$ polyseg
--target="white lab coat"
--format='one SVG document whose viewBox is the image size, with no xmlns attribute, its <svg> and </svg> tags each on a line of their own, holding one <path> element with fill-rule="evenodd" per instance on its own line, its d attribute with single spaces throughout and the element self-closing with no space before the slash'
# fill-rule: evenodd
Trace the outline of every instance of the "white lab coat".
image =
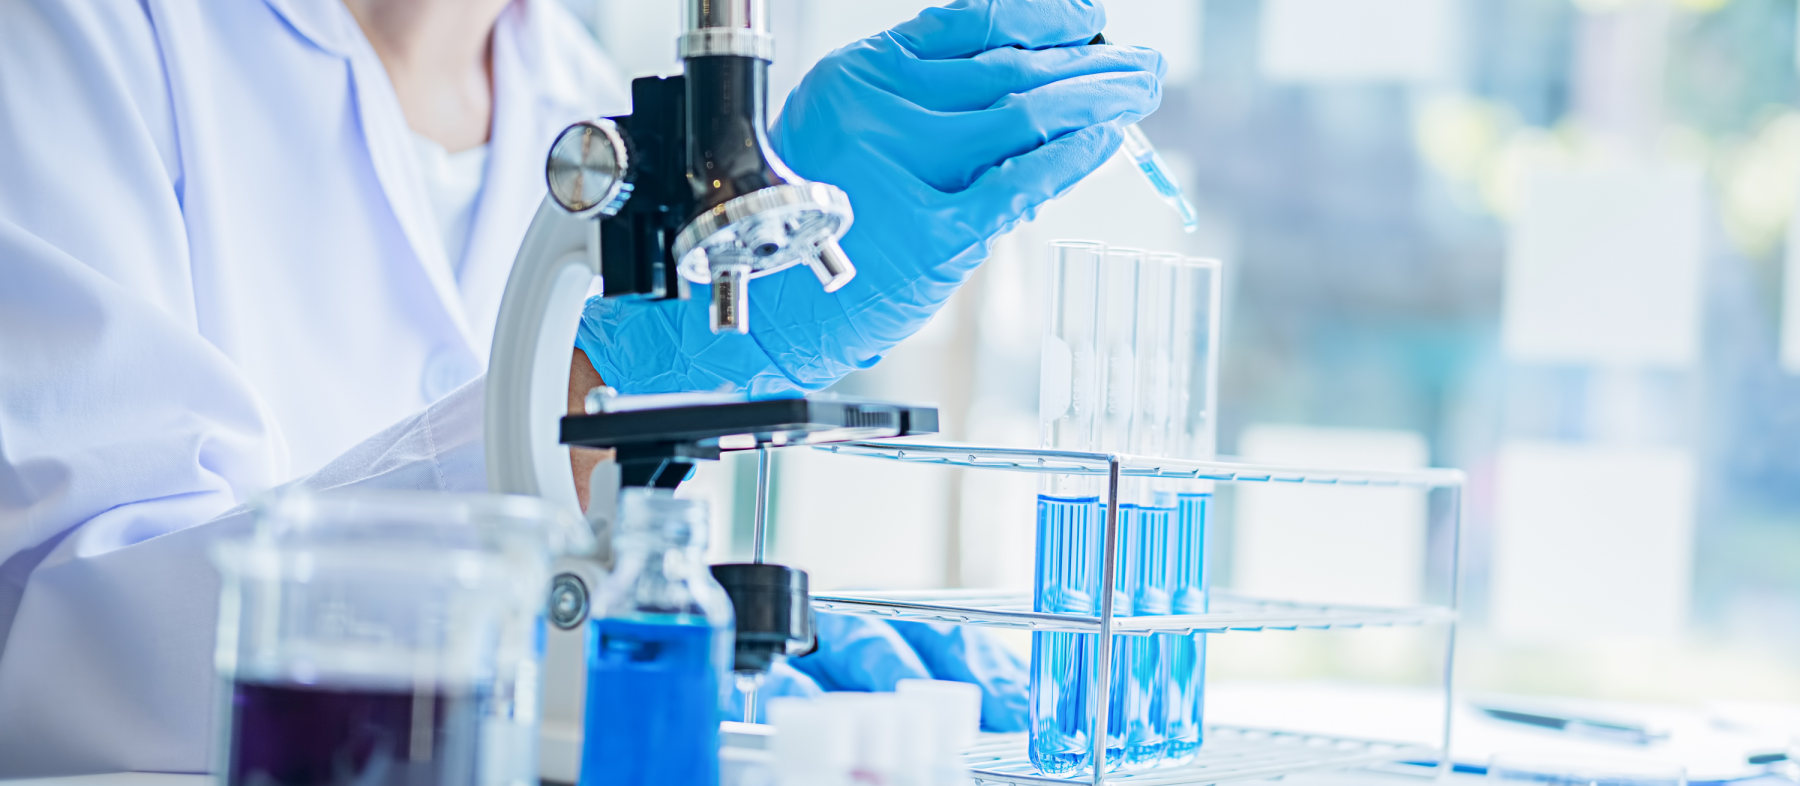
<svg viewBox="0 0 1800 786">
<path fill-rule="evenodd" d="M 284 482 L 461 490 L 483 489 L 479 381 L 512 258 L 543 192 L 542 157 L 557 130 L 575 118 L 628 112 L 626 87 L 569 13 L 548 0 L 518 0 L 503 13 L 493 44 L 496 102 L 489 172 L 460 276 L 445 258 L 400 106 L 379 60 L 340 0 L 22 0 L 0 5 L 0 777 L 126 770 L 201 772 L 209 768 L 217 582 L 206 548 L 221 535 L 245 530 L 245 498 Z"/>
</svg>

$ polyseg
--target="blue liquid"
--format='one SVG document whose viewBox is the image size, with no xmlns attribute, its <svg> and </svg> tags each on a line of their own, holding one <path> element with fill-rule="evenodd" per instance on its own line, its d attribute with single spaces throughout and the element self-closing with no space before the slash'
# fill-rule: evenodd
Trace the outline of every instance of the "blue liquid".
<svg viewBox="0 0 1800 786">
<path fill-rule="evenodd" d="M 1124 765 L 1131 770 L 1153 766 L 1164 759 L 1167 727 L 1166 697 L 1168 680 L 1164 662 L 1164 643 L 1159 636 L 1136 636 L 1117 639 L 1120 685 L 1123 689 L 1116 731 L 1123 735 Z M 1127 590 L 1132 602 L 1123 615 L 1166 615 L 1170 613 L 1169 564 L 1164 546 L 1175 509 L 1167 506 L 1121 505 L 1121 530 L 1125 537 L 1125 547 L 1121 553 Z"/>
<path fill-rule="evenodd" d="M 587 786 L 674 784 L 712 786 L 718 783 L 719 678 L 713 659 L 715 629 L 704 623 L 653 623 L 635 620 L 599 619 L 591 623 L 588 653 L 588 688 L 580 785 Z"/>
<path fill-rule="evenodd" d="M 1153 151 L 1145 156 L 1134 160 L 1161 199 L 1177 211 L 1182 220 L 1184 231 L 1191 233 L 1198 230 L 1198 218 L 1196 212 L 1170 174 L 1160 155 Z"/>
<path fill-rule="evenodd" d="M 1091 698 L 1089 690 L 1097 657 L 1095 635 L 1060 632 L 1037 632 L 1033 634 L 1029 706 L 1030 712 L 1028 753 L 1035 768 L 1043 774 L 1071 774 L 1092 768 Z M 1099 614 L 1100 570 L 1098 555 L 1104 529 L 1099 498 L 1039 495 L 1034 611 L 1094 615 Z M 1113 751 L 1109 740 L 1108 761 L 1117 763 L 1120 751 Z"/>
<path fill-rule="evenodd" d="M 1164 712 L 1167 719 L 1165 759 L 1172 764 L 1188 763 L 1195 756 L 1203 740 L 1205 633 L 1188 634 L 1159 634 L 1168 675 Z M 1169 536 L 1169 585 L 1171 592 L 1171 611 L 1175 614 L 1198 614 L 1208 612 L 1207 578 L 1205 571 L 1205 542 L 1207 523 L 1212 501 L 1212 495 L 1183 493 L 1177 496 L 1177 509 Z"/>
</svg>

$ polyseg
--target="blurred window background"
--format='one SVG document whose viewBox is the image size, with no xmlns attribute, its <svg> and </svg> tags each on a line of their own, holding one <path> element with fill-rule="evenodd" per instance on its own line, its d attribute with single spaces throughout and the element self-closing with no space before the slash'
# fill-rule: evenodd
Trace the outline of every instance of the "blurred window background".
<svg viewBox="0 0 1800 786">
<path fill-rule="evenodd" d="M 1800 185 L 1800 89 L 1795 0 L 1112 0 L 1107 37 L 1162 50 L 1170 62 L 1162 110 L 1142 123 L 1203 214 L 1203 230 L 1188 236 L 1127 163 L 1115 160 L 995 246 L 992 260 L 925 331 L 839 390 L 942 407 L 946 439 L 1034 447 L 1044 244 L 1067 237 L 1216 257 L 1226 266 L 1220 452 L 1313 464 L 1458 467 L 1469 471 L 1461 684 L 1473 689 L 1680 702 L 1725 698 L 1800 700 L 1800 270 L 1795 215 Z M 791 450 L 778 452 L 773 554 L 812 573 L 817 587 L 1029 586 L 1034 477 L 918 468 Z M 1419 603 L 1432 541 L 1420 498 L 1366 496 L 1355 501 L 1239 491 L 1223 497 L 1209 555 L 1216 584 L 1267 594 L 1391 603 Z M 770 0 L 777 43 L 770 114 L 808 68 L 832 49 L 910 18 L 929 3 L 912 0 Z M 671 0 L 568 0 L 627 74 L 672 73 L 680 4 Z M 1386 648 L 1320 636 L 1312 651 L 1281 659 L 1220 654 L 1212 669 L 1265 676 L 1417 677 Z M 747 554 L 754 462 L 735 459 L 705 468 L 687 492 L 716 500 L 719 557 Z"/>
</svg>

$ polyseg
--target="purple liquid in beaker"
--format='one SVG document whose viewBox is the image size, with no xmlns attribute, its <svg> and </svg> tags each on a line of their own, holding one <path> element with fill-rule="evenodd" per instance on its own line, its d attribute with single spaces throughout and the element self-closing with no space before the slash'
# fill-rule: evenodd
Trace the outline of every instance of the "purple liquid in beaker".
<svg viewBox="0 0 1800 786">
<path fill-rule="evenodd" d="M 233 719 L 226 784 L 230 786 L 472 786 L 476 779 L 481 710 L 480 694 L 467 689 L 374 689 L 240 681 L 233 685 Z"/>
</svg>

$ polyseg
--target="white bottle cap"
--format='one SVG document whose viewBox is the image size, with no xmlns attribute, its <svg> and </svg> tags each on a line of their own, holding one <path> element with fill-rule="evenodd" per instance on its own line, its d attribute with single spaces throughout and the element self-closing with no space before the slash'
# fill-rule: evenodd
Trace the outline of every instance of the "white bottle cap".
<svg viewBox="0 0 1800 786">
<path fill-rule="evenodd" d="M 844 708 L 838 704 L 794 697 L 771 699 L 768 704 L 769 720 L 776 729 L 773 745 L 776 771 L 783 786 L 840 786 L 847 783 L 855 760 L 855 727 Z"/>
<path fill-rule="evenodd" d="M 833 692 L 819 697 L 819 701 L 839 707 L 844 713 L 844 722 L 854 727 L 855 741 L 855 755 L 852 772 L 856 783 L 891 783 L 902 760 L 899 744 L 901 736 L 900 718 L 896 710 L 898 698 L 892 693 Z"/>
<path fill-rule="evenodd" d="M 949 754 L 954 755 L 973 745 L 979 732 L 982 694 L 978 686 L 964 682 L 918 679 L 904 679 L 897 682 L 896 691 L 900 696 L 915 697 L 928 701 L 937 719 L 932 725 L 944 734 L 941 744 Z"/>
</svg>

